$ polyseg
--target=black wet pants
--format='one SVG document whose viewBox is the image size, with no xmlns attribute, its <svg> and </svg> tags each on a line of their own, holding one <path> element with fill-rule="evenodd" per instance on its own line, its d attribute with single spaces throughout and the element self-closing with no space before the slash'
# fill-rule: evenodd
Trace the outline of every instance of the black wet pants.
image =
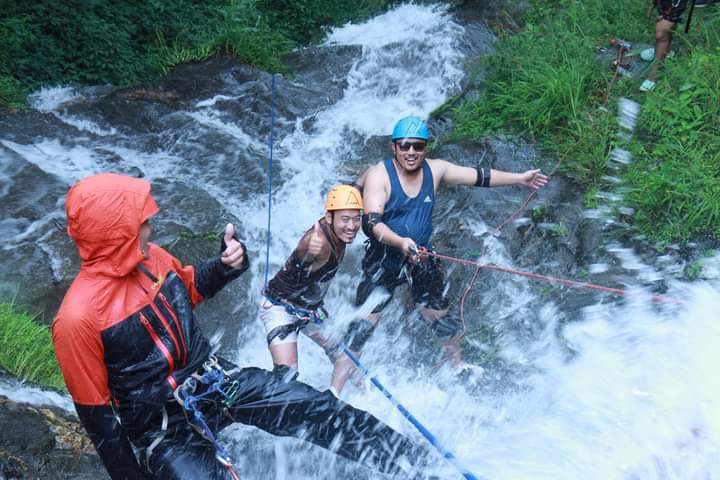
<svg viewBox="0 0 720 480">
<path fill-rule="evenodd" d="M 203 402 L 203 412 L 208 424 L 216 435 L 223 428 L 235 422 L 252 425 L 275 435 L 296 437 L 330 450 L 337 454 L 383 473 L 396 474 L 402 472 L 399 463 L 414 464 L 418 447 L 370 414 L 344 403 L 333 396 L 329 391 L 320 392 L 307 385 L 258 368 L 245 368 L 231 375 L 231 379 L 238 381 L 240 388 L 235 404 L 226 409 L 219 394 L 210 401 Z M 180 406 L 176 403 L 168 404 L 168 414 L 172 419 L 163 439 L 154 449 L 148 463 L 154 479 L 170 480 L 223 479 L 231 478 L 225 467 L 215 458 L 216 448 L 186 422 Z"/>
</svg>

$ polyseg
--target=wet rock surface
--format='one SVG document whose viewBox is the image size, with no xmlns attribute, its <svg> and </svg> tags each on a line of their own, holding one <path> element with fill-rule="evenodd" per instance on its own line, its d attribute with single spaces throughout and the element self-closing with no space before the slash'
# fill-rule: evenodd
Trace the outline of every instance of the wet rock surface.
<svg viewBox="0 0 720 480">
<path fill-rule="evenodd" d="M 0 480 L 71 480 L 101 480 L 109 478 L 105 473 L 104 469 L 90 442 L 76 418 L 55 407 L 37 407 L 16 403 L 0 395 L 0 470 Z"/>
</svg>

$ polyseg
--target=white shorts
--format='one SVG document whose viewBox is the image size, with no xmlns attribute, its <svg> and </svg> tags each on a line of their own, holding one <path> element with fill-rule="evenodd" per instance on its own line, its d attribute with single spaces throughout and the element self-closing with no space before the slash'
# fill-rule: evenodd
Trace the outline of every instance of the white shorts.
<svg viewBox="0 0 720 480">
<path fill-rule="evenodd" d="M 278 305 L 271 302 L 263 295 L 260 302 L 259 317 L 264 324 L 266 336 L 274 329 L 283 326 L 295 324 L 301 320 L 295 315 L 289 313 L 284 306 Z M 283 338 L 276 336 L 269 344 L 276 345 L 290 343 L 297 343 L 297 330 L 293 330 Z M 318 324 L 311 320 L 304 325 L 300 330 L 307 336 L 312 336 L 320 333 L 322 324 Z"/>
</svg>

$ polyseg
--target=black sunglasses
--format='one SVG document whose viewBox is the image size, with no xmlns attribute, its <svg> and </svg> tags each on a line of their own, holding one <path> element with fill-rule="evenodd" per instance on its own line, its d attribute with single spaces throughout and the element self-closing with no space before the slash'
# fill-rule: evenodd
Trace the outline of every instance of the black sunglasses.
<svg viewBox="0 0 720 480">
<path fill-rule="evenodd" d="M 399 149 L 404 152 L 410 151 L 411 146 L 417 152 L 421 152 L 425 150 L 426 144 L 425 142 L 397 142 L 396 144 Z"/>
</svg>

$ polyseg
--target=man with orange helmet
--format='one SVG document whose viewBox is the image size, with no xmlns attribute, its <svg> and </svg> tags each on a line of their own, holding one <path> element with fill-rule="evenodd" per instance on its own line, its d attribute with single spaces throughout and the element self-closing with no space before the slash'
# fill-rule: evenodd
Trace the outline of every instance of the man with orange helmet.
<svg viewBox="0 0 720 480">
<path fill-rule="evenodd" d="M 327 313 L 323 307 L 323 300 L 331 280 L 335 275 L 344 256 L 346 245 L 352 243 L 361 226 L 363 207 L 361 193 L 355 187 L 347 185 L 337 185 L 327 195 L 324 216 L 304 233 L 285 265 L 268 284 L 264 292 L 259 313 L 266 330 L 267 340 L 276 370 L 295 376 L 297 368 L 297 334 L 301 331 L 324 349 L 333 360 L 337 345 L 322 335 L 320 326 L 327 317 Z M 335 385 L 335 373 L 331 390 L 336 394 L 340 385 Z"/>
</svg>

